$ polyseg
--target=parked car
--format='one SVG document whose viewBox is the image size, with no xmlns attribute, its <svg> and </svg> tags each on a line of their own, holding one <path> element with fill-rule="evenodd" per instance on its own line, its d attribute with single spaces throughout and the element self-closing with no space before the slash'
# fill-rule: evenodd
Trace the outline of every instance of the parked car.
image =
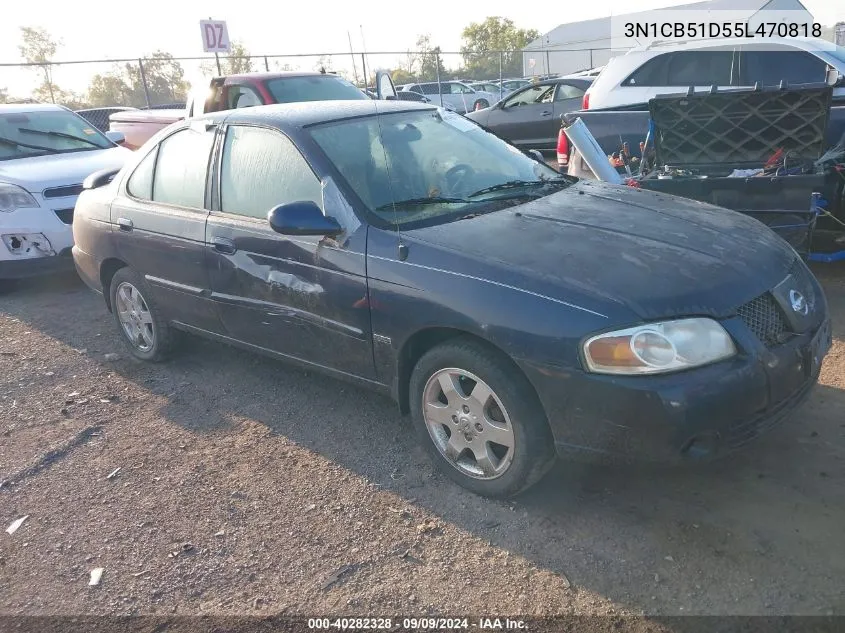
<svg viewBox="0 0 845 633">
<path fill-rule="evenodd" d="M 832 70 L 839 74 L 839 84 L 834 93 L 834 101 L 845 101 L 845 48 L 826 41 L 810 39 L 758 40 L 709 39 L 680 43 L 664 42 L 630 50 L 625 54 L 611 59 L 584 96 L 583 109 L 607 109 L 646 103 L 657 94 L 685 92 L 692 85 L 698 90 L 705 90 L 715 85 L 720 89 L 739 88 L 753 88 L 757 82 L 764 86 L 778 86 L 782 81 L 791 86 L 824 83 Z"/>
<path fill-rule="evenodd" d="M 561 115 L 578 108 L 585 92 L 592 82 L 590 78 L 571 78 L 544 81 L 521 88 L 490 108 L 468 113 L 467 118 L 474 120 L 520 148 L 555 150 L 557 142 Z"/>
<path fill-rule="evenodd" d="M 171 126 L 149 142 L 107 187 L 108 171 L 89 178 L 74 218 L 74 261 L 85 283 L 102 294 L 123 339 L 135 357 L 156 362 L 172 351 L 177 332 L 189 331 L 342 377 L 392 395 L 413 418 L 414 427 L 440 469 L 457 482 L 480 495 L 511 496 L 531 486 L 549 469 L 556 451 L 585 450 L 669 460 L 709 458 L 749 441 L 803 401 L 816 381 L 832 336 L 824 291 L 791 247 L 754 219 L 710 205 L 563 176 L 463 117 L 428 105 L 391 101 L 378 106 L 365 102 L 290 104 L 219 113 Z M 760 339 L 761 325 L 779 332 L 772 345 Z"/>
<path fill-rule="evenodd" d="M 275 72 L 271 73 L 246 73 L 213 78 L 208 89 L 204 88 L 194 94 L 183 109 L 140 110 L 113 114 L 110 118 L 110 129 L 124 134 L 127 148 L 137 149 L 158 132 L 176 121 L 206 113 L 266 104 L 328 100 L 367 100 L 368 95 L 340 76 L 331 73 L 309 72 Z M 380 99 L 395 95 L 395 89 L 388 73 L 378 72 L 376 91 Z"/>
<path fill-rule="evenodd" d="M 425 95 L 431 99 L 435 105 L 440 105 L 441 101 L 445 107 L 446 103 L 461 114 L 477 109 L 478 107 L 485 108 L 499 100 L 498 95 L 487 92 L 475 90 L 468 85 L 457 81 L 443 81 L 439 83 L 433 82 L 410 84 L 401 87 L 399 91 L 410 91 Z"/>
<path fill-rule="evenodd" d="M 50 104 L 0 105 L 0 250 L 0 282 L 73 269 L 70 253 L 72 242 L 71 226 L 74 206 L 85 177 L 99 169 L 121 167 L 130 152 L 115 144 L 122 140 L 119 133 L 103 134 L 80 116 L 61 106 Z"/>
<path fill-rule="evenodd" d="M 75 111 L 78 115 L 82 117 L 101 132 L 105 133 L 109 131 L 109 117 L 117 112 L 134 111 L 138 108 L 121 106 L 113 106 L 111 107 L 105 107 L 84 109 Z"/>
<path fill-rule="evenodd" d="M 502 87 L 507 90 L 512 91 L 531 85 L 534 82 L 530 79 L 506 79 L 501 82 Z"/>
</svg>

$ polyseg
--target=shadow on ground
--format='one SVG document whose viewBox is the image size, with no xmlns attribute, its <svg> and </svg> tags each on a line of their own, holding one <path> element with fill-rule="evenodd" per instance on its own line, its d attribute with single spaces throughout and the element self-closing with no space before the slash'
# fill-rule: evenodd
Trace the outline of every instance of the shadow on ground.
<svg viewBox="0 0 845 633">
<path fill-rule="evenodd" d="M 845 518 L 845 390 L 820 384 L 808 404 L 752 447 L 714 465 L 693 469 L 559 464 L 540 485 L 513 503 L 482 503 L 434 472 L 392 401 L 338 381 L 212 343 L 190 338 L 179 356 L 167 364 L 151 366 L 125 360 L 112 368 L 151 391 L 168 398 L 159 413 L 172 423 L 200 434 L 226 429 L 233 417 L 250 419 L 429 510 L 476 535 L 618 603 L 651 613 L 845 613 L 840 579 L 845 576 L 845 546 L 841 537 Z M 5 298 L 0 310 L 61 341 L 97 356 L 119 346 L 113 323 L 99 300 L 74 281 L 60 280 L 40 287 L 26 287 Z M 840 315 L 845 314 L 845 296 L 840 278 L 821 276 L 829 287 L 837 337 L 843 338 Z"/>
</svg>

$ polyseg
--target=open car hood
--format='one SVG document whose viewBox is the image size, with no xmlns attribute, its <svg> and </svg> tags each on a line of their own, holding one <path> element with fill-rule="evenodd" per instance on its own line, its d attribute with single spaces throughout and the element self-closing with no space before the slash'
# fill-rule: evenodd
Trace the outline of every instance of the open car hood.
<svg viewBox="0 0 845 633">
<path fill-rule="evenodd" d="M 718 92 L 703 92 L 681 95 L 661 95 L 649 101 L 649 110 L 654 127 L 653 136 L 657 165 L 685 168 L 705 168 L 714 166 L 761 167 L 777 150 L 783 150 L 794 164 L 816 160 L 823 154 L 833 89 L 826 86 L 821 88 L 791 89 L 730 90 Z"/>
</svg>

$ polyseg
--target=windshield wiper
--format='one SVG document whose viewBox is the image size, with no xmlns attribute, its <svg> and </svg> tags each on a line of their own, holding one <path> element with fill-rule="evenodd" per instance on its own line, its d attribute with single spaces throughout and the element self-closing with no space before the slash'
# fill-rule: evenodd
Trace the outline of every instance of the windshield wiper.
<svg viewBox="0 0 845 633">
<path fill-rule="evenodd" d="M 94 142 L 84 138 L 73 135 L 55 131 L 47 131 L 28 128 L 18 128 L 19 132 L 23 132 L 43 135 L 52 137 L 63 138 L 73 140 L 97 147 L 99 149 L 108 149 Z"/>
<path fill-rule="evenodd" d="M 24 148 L 40 150 L 49 152 L 53 152 L 58 151 L 53 148 L 46 147 L 24 143 L 8 138 L 4 137 L 0 137 L 0 142 L 11 146 L 22 147 Z"/>
<path fill-rule="evenodd" d="M 467 203 L 476 202 L 467 199 L 454 197 L 426 197 L 422 198 L 416 198 L 387 203 L 380 206 L 374 210 L 381 211 L 390 209 L 394 207 L 411 206 L 421 206 L 429 204 L 444 204 Z"/>
<path fill-rule="evenodd" d="M 555 179 L 526 181 L 527 180 L 515 180 L 509 181 L 481 189 L 470 194 L 467 198 L 472 198 L 489 193 L 518 188 L 541 186 L 545 186 L 551 184 L 556 184 L 561 185 L 566 184 L 570 184 L 570 180 L 565 178 L 553 178 Z"/>
</svg>

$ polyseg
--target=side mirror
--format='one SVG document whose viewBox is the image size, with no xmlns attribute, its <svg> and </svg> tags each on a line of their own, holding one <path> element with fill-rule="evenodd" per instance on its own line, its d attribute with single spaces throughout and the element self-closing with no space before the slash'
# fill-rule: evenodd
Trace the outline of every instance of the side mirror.
<svg viewBox="0 0 845 633">
<path fill-rule="evenodd" d="M 106 131 L 105 136 L 112 142 L 118 145 L 122 145 L 126 140 L 125 133 L 118 131 Z"/>
<path fill-rule="evenodd" d="M 84 190 L 95 189 L 105 185 L 109 184 L 120 170 L 115 168 L 107 168 L 93 173 L 84 179 L 82 186 Z"/>
<path fill-rule="evenodd" d="M 845 86 L 845 75 L 841 74 L 836 68 L 832 67 L 828 67 L 826 75 L 826 82 L 829 86 L 836 87 L 840 87 Z"/>
<path fill-rule="evenodd" d="M 542 153 L 538 150 L 534 149 L 524 151 L 528 156 L 536 160 L 545 164 L 545 159 Z"/>
<path fill-rule="evenodd" d="M 303 236 L 312 235 L 333 237 L 343 232 L 343 229 L 335 219 L 324 215 L 320 208 L 313 201 L 300 201 L 276 206 L 270 210 L 267 217 L 272 229 L 278 233 L 285 235 L 296 235 Z"/>
</svg>

